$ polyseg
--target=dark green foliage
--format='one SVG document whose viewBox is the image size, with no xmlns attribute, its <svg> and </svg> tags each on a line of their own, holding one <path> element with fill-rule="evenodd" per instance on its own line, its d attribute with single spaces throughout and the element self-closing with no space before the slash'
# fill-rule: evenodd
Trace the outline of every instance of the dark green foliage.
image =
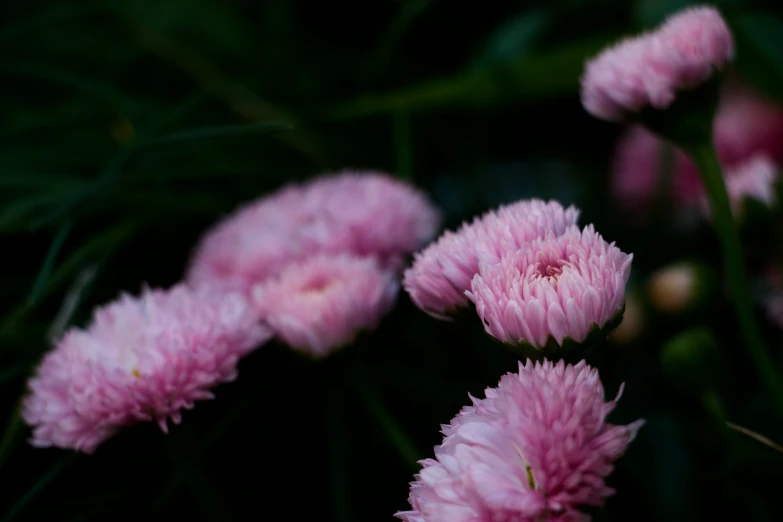
<svg viewBox="0 0 783 522">
<path fill-rule="evenodd" d="M 449 228 L 496 205 L 526 197 L 556 198 L 583 208 L 582 219 L 634 257 L 631 286 L 642 288 L 651 271 L 686 257 L 720 270 L 716 238 L 707 225 L 683 232 L 662 221 L 634 227 L 609 199 L 606 175 L 618 127 L 589 118 L 578 103 L 578 81 L 585 58 L 616 37 L 656 22 L 686 1 L 562 0 L 480 4 L 413 0 L 369 2 L 282 0 L 32 0 L 0 3 L 0 226 L 3 276 L 0 293 L 0 425 L 7 431 L 0 445 L 0 521 L 171 520 L 386 520 L 405 507 L 415 459 L 427 457 L 441 438 L 438 427 L 518 364 L 515 355 L 487 340 L 477 317 L 440 323 L 414 308 L 405 294 L 379 330 L 327 361 L 311 362 L 273 344 L 243 360 L 238 381 L 216 389 L 217 400 L 200 404 L 166 437 L 151 423 L 124 431 L 89 456 L 30 448 L 16 413 L 27 376 L 48 346 L 52 323 L 86 324 L 92 308 L 143 285 L 168 286 L 181 279 L 192 247 L 205 228 L 240 204 L 292 181 L 342 167 L 387 169 L 423 187 L 444 210 Z M 699 347 L 699 357 L 715 357 L 710 389 L 685 388 L 660 367 L 663 343 L 693 325 L 675 317 L 647 316 L 647 329 L 631 346 L 602 346 L 591 355 L 611 398 L 623 381 L 626 388 L 611 421 L 649 420 L 609 481 L 619 491 L 595 520 L 777 520 L 783 455 L 724 427 L 727 419 L 783 443 L 783 427 L 760 388 L 725 298 L 703 304 L 699 315 L 715 344 Z M 782 14 L 779 2 L 720 2 L 738 38 L 737 68 L 759 88 L 783 97 Z M 743 231 L 751 274 L 781 252 L 779 211 Z M 780 365 L 781 333 L 765 322 L 767 338 Z M 76 297 L 74 310 L 60 311 L 67 295 Z"/>
</svg>

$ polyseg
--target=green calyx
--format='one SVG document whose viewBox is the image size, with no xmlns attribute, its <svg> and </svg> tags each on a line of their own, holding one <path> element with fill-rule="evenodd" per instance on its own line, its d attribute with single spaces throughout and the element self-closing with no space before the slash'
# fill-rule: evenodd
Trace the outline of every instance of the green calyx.
<svg viewBox="0 0 783 522">
<path fill-rule="evenodd" d="M 687 151 L 712 143 L 712 125 L 719 102 L 723 74 L 716 70 L 710 80 L 696 88 L 679 92 L 676 99 L 667 109 L 659 110 L 648 107 L 637 116 L 636 120 L 658 135 Z"/>
<path fill-rule="evenodd" d="M 606 340 L 609 334 L 621 324 L 625 310 L 625 302 L 621 309 L 602 327 L 594 322 L 584 341 L 578 342 L 568 337 L 563 338 L 562 343 L 558 343 L 553 336 L 549 335 L 543 347 L 538 347 L 523 339 L 518 344 L 502 343 L 516 353 L 535 361 L 545 359 L 553 361 L 563 360 L 572 364 L 583 359 Z"/>
</svg>

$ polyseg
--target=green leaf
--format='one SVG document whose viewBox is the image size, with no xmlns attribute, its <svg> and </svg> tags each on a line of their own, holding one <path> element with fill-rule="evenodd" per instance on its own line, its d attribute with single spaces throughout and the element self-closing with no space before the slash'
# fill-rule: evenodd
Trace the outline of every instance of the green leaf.
<svg viewBox="0 0 783 522">
<path fill-rule="evenodd" d="M 516 16 L 509 20 L 495 31 L 473 60 L 470 69 L 478 70 L 520 58 L 525 55 L 537 38 L 539 38 L 548 27 L 551 21 L 550 13 L 542 9 L 535 9 Z"/>
<path fill-rule="evenodd" d="M 293 124 L 282 122 L 262 122 L 252 124 L 198 128 L 183 131 L 167 135 L 157 139 L 150 143 L 151 146 L 156 145 L 169 144 L 230 137 L 234 137 L 254 133 L 275 131 L 290 130 L 294 128 Z"/>
<path fill-rule="evenodd" d="M 447 107 L 482 107 L 498 105 L 514 99 L 531 100 L 575 94 L 578 89 L 580 76 L 586 59 L 600 50 L 606 44 L 606 37 L 599 40 L 585 41 L 566 47 L 529 56 L 512 62 L 506 65 L 440 79 L 395 91 L 371 95 L 342 103 L 326 112 L 325 117 L 337 119 L 350 119 L 403 110 L 416 111 Z"/>
<path fill-rule="evenodd" d="M 117 248 L 137 231 L 139 223 L 135 221 L 127 221 L 101 234 L 95 236 L 70 255 L 54 272 L 40 291 L 37 303 L 26 301 L 5 318 L 0 325 L 0 337 L 9 335 L 19 321 L 33 309 L 38 302 L 65 283 L 77 272 L 97 259 L 107 257 Z"/>
<path fill-rule="evenodd" d="M 49 278 L 57 256 L 73 226 L 72 222 L 68 221 L 61 225 L 59 230 L 50 247 L 41 269 L 38 275 L 28 298 L 29 304 L 35 304 L 39 299 L 45 285 Z"/>
<path fill-rule="evenodd" d="M 418 462 L 421 458 L 419 453 L 409 438 L 387 410 L 365 378 L 363 370 L 357 366 L 354 370 L 354 380 L 359 396 L 372 416 L 405 463 L 413 470 L 418 469 Z"/>
<path fill-rule="evenodd" d="M 1 522 L 11 522 L 51 481 L 55 479 L 64 468 L 74 461 L 76 457 L 76 453 L 69 453 L 58 460 L 56 464 L 49 469 L 49 471 L 39 478 L 36 482 L 12 507 Z"/>
<path fill-rule="evenodd" d="M 27 62 L 23 64 L 15 63 L 0 63 L 0 76 L 13 76 L 41 81 L 72 89 L 83 94 L 102 101 L 115 108 L 119 112 L 133 116 L 145 112 L 149 107 L 121 91 L 110 83 L 63 68 L 59 65 L 42 63 L 33 63 Z"/>
<path fill-rule="evenodd" d="M 18 200 L 5 205 L 0 215 L 0 233 L 7 233 L 20 230 L 29 227 L 31 222 L 34 222 L 34 216 L 46 211 L 46 209 L 53 206 L 67 194 L 73 197 L 72 194 L 80 192 L 82 190 L 70 190 L 64 193 L 60 192 L 44 193 Z"/>
<path fill-rule="evenodd" d="M 77 19 L 96 12 L 100 10 L 100 4 L 75 7 L 71 5 L 56 5 L 54 4 L 44 9 L 35 10 L 34 14 L 28 19 L 7 26 L 0 30 L 0 41 L 13 39 L 33 33 L 39 33 L 48 27 L 64 23 L 64 22 L 73 23 L 77 21 Z"/>
<path fill-rule="evenodd" d="M 409 180 L 413 179 L 413 148 L 411 136 L 411 124 L 409 114 L 405 111 L 400 111 L 393 114 L 392 118 L 394 141 L 394 146 L 396 154 L 396 162 L 397 166 L 396 170 L 398 177 Z"/>
<path fill-rule="evenodd" d="M 381 38 L 378 46 L 368 62 L 368 66 L 363 75 L 364 82 L 371 81 L 384 69 L 402 37 L 415 20 L 418 15 L 431 3 L 431 0 L 404 0 L 401 7 L 389 26 L 387 30 Z"/>
<path fill-rule="evenodd" d="M 339 522 L 350 522 L 351 516 L 349 490 L 349 479 L 346 464 L 348 460 L 346 449 L 346 442 L 349 438 L 345 428 L 347 422 L 343 405 L 345 400 L 337 386 L 328 386 L 326 405 L 323 409 L 325 426 L 327 432 L 330 455 L 330 481 L 334 513 L 334 519 Z"/>
<path fill-rule="evenodd" d="M 54 210 L 34 221 L 28 227 L 34 231 L 46 225 L 59 218 L 75 207 L 95 196 L 111 185 L 120 175 L 127 160 L 140 149 L 149 144 L 155 135 L 162 129 L 182 118 L 204 101 L 204 93 L 198 93 L 185 99 L 160 115 L 150 123 L 148 129 L 128 145 L 120 149 L 113 159 L 108 163 L 96 181 L 63 201 Z"/>
<path fill-rule="evenodd" d="M 746 12 L 731 16 L 727 16 L 727 21 L 730 25 L 734 34 L 736 42 L 738 59 L 737 66 L 745 78 L 755 86 L 774 98 L 783 101 L 783 55 L 780 51 L 783 47 L 783 20 L 766 11 L 762 12 Z"/>
</svg>

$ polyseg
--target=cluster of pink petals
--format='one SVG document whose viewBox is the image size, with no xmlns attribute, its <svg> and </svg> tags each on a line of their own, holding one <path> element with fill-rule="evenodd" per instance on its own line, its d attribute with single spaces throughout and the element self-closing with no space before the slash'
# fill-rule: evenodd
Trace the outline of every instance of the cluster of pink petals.
<svg viewBox="0 0 783 522">
<path fill-rule="evenodd" d="M 632 256 L 622 252 L 613 244 L 607 243 L 590 224 L 583 230 L 571 225 L 561 236 L 549 233 L 544 237 L 535 239 L 516 251 L 504 255 L 498 264 L 480 263 L 479 273 L 473 278 L 468 297 L 472 300 L 487 332 L 502 342 L 517 345 L 524 342 L 540 349 L 544 348 L 550 336 L 561 346 L 565 338 L 582 343 L 595 326 L 602 328 L 621 313 L 624 303 L 626 283 L 630 274 Z"/>
<path fill-rule="evenodd" d="M 581 99 L 586 110 L 596 117 L 611 121 L 618 121 L 633 113 L 637 113 L 646 108 L 664 109 L 670 106 L 679 91 L 695 88 L 704 83 L 711 77 L 715 69 L 721 69 L 733 58 L 734 44 L 730 30 L 718 11 L 711 7 L 697 7 L 684 10 L 674 15 L 655 31 L 622 41 L 607 49 L 586 64 L 582 80 Z"/>
<path fill-rule="evenodd" d="M 642 125 L 635 125 L 630 127 L 618 142 L 613 160 L 611 185 L 613 196 L 621 208 L 640 217 L 646 215 L 663 188 L 667 188 L 667 193 L 678 208 L 693 206 L 705 193 L 695 166 L 684 152 L 665 142 Z M 664 169 L 671 173 L 669 187 L 662 187 Z"/>
<path fill-rule="evenodd" d="M 465 222 L 457 232 L 447 231 L 435 242 L 416 255 L 413 265 L 405 272 L 403 285 L 417 306 L 434 317 L 446 318 L 447 314 L 469 304 L 465 293 L 469 288 L 474 275 L 479 272 L 479 262 L 498 263 L 504 252 L 516 250 L 530 241 L 547 233 L 559 235 L 578 221 L 579 211 L 573 206 L 566 208 L 554 201 L 546 202 L 534 199 L 517 202 L 486 213 L 469 224 Z"/>
<path fill-rule="evenodd" d="M 238 359 L 271 337 L 268 330 L 261 326 L 245 298 L 238 294 L 218 294 L 206 288 L 193 289 L 180 285 L 168 290 L 146 290 L 138 297 L 123 295 L 116 301 L 96 310 L 91 323 L 86 329 L 74 328 L 66 332 L 51 352 L 45 356 L 35 375 L 29 382 L 30 393 L 24 400 L 22 416 L 33 429 L 32 444 L 39 447 L 55 446 L 91 453 L 102 442 L 124 426 L 144 421 L 156 421 L 165 432 L 167 419 L 180 423 L 182 409 L 191 409 L 195 401 L 211 398 L 210 387 L 236 379 Z"/>
<path fill-rule="evenodd" d="M 778 170 L 775 164 L 765 155 L 759 155 L 725 173 L 725 182 L 733 212 L 736 216 L 741 212 L 743 203 L 746 198 L 754 199 L 769 207 L 773 206 L 775 202 L 775 183 L 778 177 Z M 709 203 L 705 197 L 703 202 L 705 209 L 709 210 Z"/>
<path fill-rule="evenodd" d="M 277 275 L 288 263 L 305 260 L 319 253 L 345 253 L 373 257 L 386 266 L 398 268 L 402 257 L 418 249 L 433 237 L 439 227 L 440 215 L 422 193 L 411 186 L 382 173 L 345 171 L 334 175 L 323 176 L 302 185 L 289 186 L 274 194 L 249 203 L 207 232 L 196 249 L 189 268 L 188 281 L 215 284 L 248 292 L 255 285 Z"/>
<path fill-rule="evenodd" d="M 735 211 L 739 211 L 741 201 L 748 196 L 771 206 L 774 202 L 773 189 L 777 178 L 774 167 L 783 161 L 783 108 L 754 92 L 735 78 L 731 78 L 723 91 L 721 101 L 713 126 L 713 139 L 717 154 L 724 171 L 727 186 Z M 699 206 L 703 209 L 704 190 L 695 166 L 682 150 L 671 148 L 669 165 L 662 162 L 666 145 L 659 137 L 641 126 L 636 125 L 629 128 L 617 145 L 612 172 L 612 188 L 614 197 L 625 210 L 643 217 L 659 192 L 664 167 L 671 171 L 671 195 L 676 206 L 685 209 Z"/>
<path fill-rule="evenodd" d="M 497 388 L 487 389 L 484 400 L 472 398 L 473 405 L 464 408 L 443 430 L 444 442 L 435 448 L 435 458 L 422 461 L 423 468 L 412 484 L 409 499 L 413 510 L 397 513 L 397 517 L 407 522 L 486 522 L 589 521 L 590 517 L 578 510 L 584 506 L 601 506 L 614 491 L 604 483 L 613 470 L 614 463 L 624 452 L 644 422 L 639 420 L 624 427 L 606 423 L 606 417 L 613 410 L 616 401 L 604 402 L 604 390 L 597 371 L 582 361 L 573 366 L 558 362 L 520 364 L 518 374 L 504 374 Z"/>
<path fill-rule="evenodd" d="M 393 307 L 399 288 L 399 283 L 392 273 L 379 267 L 376 261 L 370 258 L 360 258 L 347 255 L 328 255 L 322 254 L 302 262 L 290 264 L 279 276 L 255 287 L 252 292 L 252 301 L 261 318 L 275 333 L 279 338 L 291 347 L 317 357 L 322 357 L 351 342 L 359 331 L 375 329 L 381 318 Z"/>
</svg>

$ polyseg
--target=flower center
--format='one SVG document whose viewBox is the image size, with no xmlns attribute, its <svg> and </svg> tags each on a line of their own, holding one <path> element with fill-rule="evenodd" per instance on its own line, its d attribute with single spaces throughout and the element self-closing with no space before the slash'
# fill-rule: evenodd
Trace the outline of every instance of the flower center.
<svg viewBox="0 0 783 522">
<path fill-rule="evenodd" d="M 537 266 L 537 273 L 539 277 L 557 280 L 563 271 L 564 262 L 559 259 L 539 259 Z"/>
<path fill-rule="evenodd" d="M 302 293 L 309 294 L 317 294 L 324 293 L 334 282 L 334 280 L 326 277 L 318 277 L 306 283 L 302 288 Z"/>
</svg>

